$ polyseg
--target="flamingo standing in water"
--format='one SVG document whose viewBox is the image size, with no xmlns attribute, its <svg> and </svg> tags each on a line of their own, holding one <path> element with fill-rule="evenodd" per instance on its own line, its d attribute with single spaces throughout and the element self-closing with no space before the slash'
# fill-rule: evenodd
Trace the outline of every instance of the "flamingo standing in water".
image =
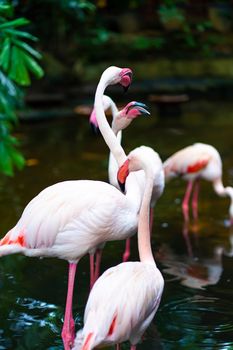
<svg viewBox="0 0 233 350">
<path fill-rule="evenodd" d="M 21 217 L 17 223 L 0 241 L 0 256 L 19 253 L 32 257 L 55 257 L 67 260 L 69 264 L 68 288 L 62 337 L 65 350 L 69 350 L 75 337 L 72 311 L 73 290 L 77 263 L 86 253 L 93 254 L 100 244 L 109 240 L 125 239 L 137 229 L 137 216 L 140 200 L 135 200 L 136 191 L 127 192 L 125 196 L 114 187 L 104 182 L 85 180 L 77 180 L 75 181 L 64 181 L 48 187 L 38 194 L 26 207 Z M 106 85 L 120 83 L 126 89 L 131 82 L 132 71 L 127 68 L 122 69 L 117 67 L 107 69 L 104 77 Z"/>
<path fill-rule="evenodd" d="M 224 188 L 222 181 L 222 163 L 221 158 L 217 150 L 213 146 L 202 143 L 197 143 L 184 148 L 175 153 L 163 163 L 166 181 L 179 176 L 188 181 L 186 192 L 182 204 L 183 211 L 185 220 L 188 221 L 189 217 L 188 213 L 189 207 L 189 202 L 192 190 L 194 185 L 194 190 L 192 200 L 193 218 L 197 218 L 199 185 L 199 180 L 202 179 L 212 182 L 214 190 L 218 195 L 224 197 L 229 196 L 231 201 L 229 211 L 231 223 L 233 223 L 233 188 L 229 186 Z"/>
<path fill-rule="evenodd" d="M 158 155 L 153 163 L 144 151 L 143 146 L 136 149 L 130 153 L 127 159 L 118 172 L 118 179 L 122 186 L 129 172 L 141 169 L 145 172 L 146 184 L 139 214 L 138 227 L 138 245 L 140 262 L 125 262 L 109 269 L 101 275 L 94 285 L 90 293 L 85 310 L 84 319 L 84 327 L 77 333 L 75 343 L 73 350 L 89 350 L 99 347 L 117 344 L 119 350 L 119 344 L 125 341 L 129 340 L 131 344 L 131 350 L 136 350 L 136 345 L 140 340 L 143 334 L 153 319 L 159 305 L 163 290 L 164 282 L 163 278 L 159 270 L 156 266 L 152 253 L 150 239 L 150 230 L 149 217 L 151 196 L 152 194 L 154 177 L 162 178 L 160 173 L 163 173 L 162 163 Z M 157 198 L 162 194 L 159 191 Z"/>
<path fill-rule="evenodd" d="M 134 101 L 127 104 L 123 109 L 119 111 L 116 105 L 112 99 L 108 95 L 103 95 L 103 105 L 104 111 L 111 109 L 112 114 L 113 118 L 112 123 L 112 129 L 119 143 L 121 143 L 122 137 L 122 130 L 129 126 L 133 119 L 134 119 L 140 115 L 149 115 L 150 113 L 145 109 L 146 105 L 142 103 Z M 118 164 L 117 163 L 112 152 L 110 152 L 109 159 L 108 168 L 109 182 L 117 188 L 119 188 L 119 185 L 117 179 Z M 138 185 L 141 189 L 141 194 L 143 194 L 145 184 L 144 171 L 140 171 L 130 175 L 127 181 L 130 181 L 131 178 L 136 176 Z M 155 202 L 155 198 L 158 186 L 156 178 L 155 180 L 153 193 L 151 201 L 151 206 L 150 221 L 152 227 L 153 213 L 153 209 Z M 98 126 L 95 109 L 93 109 L 90 118 L 90 123 L 93 129 L 96 131 L 98 130 Z M 99 275 L 100 261 L 103 247 L 99 247 L 101 248 L 97 251 L 96 266 L 96 271 L 95 278 L 98 278 Z M 130 238 L 127 238 L 126 243 L 125 251 L 123 255 L 123 262 L 127 261 L 130 255 Z M 146 152 L 148 148 L 151 153 L 151 148 L 147 147 Z"/>
</svg>

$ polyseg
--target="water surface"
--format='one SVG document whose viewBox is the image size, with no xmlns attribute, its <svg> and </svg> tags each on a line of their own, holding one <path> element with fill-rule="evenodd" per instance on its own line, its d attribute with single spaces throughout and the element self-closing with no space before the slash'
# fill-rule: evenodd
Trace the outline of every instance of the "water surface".
<svg viewBox="0 0 233 350">
<path fill-rule="evenodd" d="M 185 188 L 185 183 L 178 179 L 168 184 L 155 209 L 152 242 L 154 254 L 165 280 L 165 289 L 159 310 L 151 326 L 146 333 L 143 341 L 138 347 L 145 350 L 198 349 L 233 349 L 233 229 L 229 226 L 228 217 L 229 199 L 217 197 L 209 183 L 202 183 L 199 206 L 199 220 L 195 223 L 192 219 L 189 225 L 184 224 L 181 209 L 181 203 Z M 22 123 L 18 132 L 28 164 L 23 171 L 17 172 L 14 178 L 0 177 L 0 205 L 1 219 L 0 223 L 1 235 L 7 232 L 18 220 L 26 204 L 40 191 L 47 186 L 59 181 L 74 179 L 96 179 L 107 180 L 107 166 L 108 150 L 101 138 L 92 136 L 86 117 L 78 115 L 76 117 L 32 123 Z M 39 259 L 16 255 L 1 258 L 0 273 L 0 350 L 7 349 L 62 349 L 61 332 L 67 284 L 67 262 L 56 259 Z M 141 144 L 153 147 L 164 160 L 175 151 L 194 142 L 203 142 L 212 144 L 219 150 L 223 161 L 223 180 L 225 184 L 233 185 L 233 104 L 202 101 L 194 101 L 183 105 L 179 115 L 160 115 L 156 105 L 148 103 L 152 112 L 150 118 L 139 118 L 125 131 L 123 143 L 126 152 Z M 74 313 L 76 320 L 76 330 L 81 327 L 84 307 L 87 299 L 89 282 L 89 259 L 84 257 L 78 267 L 74 297 Z M 124 242 L 112 242 L 106 245 L 103 257 L 102 270 L 120 262 L 124 246 Z M 133 240 L 132 260 L 138 259 L 136 236 Z"/>
</svg>

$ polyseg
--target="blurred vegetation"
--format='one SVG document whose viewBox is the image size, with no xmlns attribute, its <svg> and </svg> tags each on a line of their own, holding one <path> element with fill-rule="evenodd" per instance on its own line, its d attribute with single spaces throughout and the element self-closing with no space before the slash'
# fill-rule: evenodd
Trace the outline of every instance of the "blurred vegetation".
<svg viewBox="0 0 233 350">
<path fill-rule="evenodd" d="M 29 0 L 23 2 L 19 0 L 16 10 L 19 15 L 27 16 L 32 22 L 32 29 L 40 39 L 41 50 L 59 61 L 63 66 L 71 68 L 75 65 L 111 60 L 115 57 L 119 57 L 123 60 L 145 60 L 160 56 L 173 58 L 185 56 L 190 57 L 212 56 L 220 54 L 226 54 L 233 49 L 230 41 L 229 46 L 226 37 L 228 32 L 232 30 L 233 16 L 233 9 L 231 1 L 208 1 L 172 0 L 125 0 L 124 3 L 117 0 Z"/>
<path fill-rule="evenodd" d="M 30 73 L 39 78 L 43 76 L 43 71 L 37 61 L 42 56 L 28 44 L 28 41 L 37 41 L 37 38 L 20 28 L 29 24 L 29 21 L 24 18 L 15 18 L 13 6 L 5 1 L 1 1 L 0 6 L 0 94 L 0 172 L 9 175 L 13 175 L 14 166 L 21 169 L 24 164 L 24 158 L 17 149 L 18 143 L 17 139 L 11 135 L 12 128 L 17 122 L 16 109 L 22 107 L 23 101 L 23 90 L 19 86 L 27 86 L 31 84 Z"/>
<path fill-rule="evenodd" d="M 43 71 L 38 63 L 41 58 L 39 52 L 43 52 L 43 63 L 46 73 L 42 83 L 50 87 L 54 82 L 59 81 L 68 84 L 82 79 L 87 67 L 99 62 L 116 62 L 137 61 L 146 62 L 162 57 L 172 60 L 178 58 L 228 57 L 232 55 L 233 41 L 232 43 L 233 5 L 231 1 L 214 1 L 162 0 L 158 1 L 150 0 L 127 0 L 123 2 L 115 0 L 24 0 L 0 1 L 0 78 L 1 82 L 0 99 L 0 170 L 6 174 L 12 175 L 14 165 L 20 168 L 24 162 L 22 157 L 16 149 L 17 140 L 9 134 L 16 120 L 16 109 L 22 106 L 23 98 L 22 86 L 27 86 L 31 84 L 30 73 L 38 78 L 42 77 Z M 34 49 L 29 43 L 33 42 Z"/>
</svg>

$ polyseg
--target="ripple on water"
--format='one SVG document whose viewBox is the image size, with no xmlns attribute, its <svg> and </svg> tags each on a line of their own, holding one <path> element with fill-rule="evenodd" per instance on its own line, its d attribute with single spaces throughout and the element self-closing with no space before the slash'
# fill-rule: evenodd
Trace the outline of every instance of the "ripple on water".
<svg viewBox="0 0 233 350">
<path fill-rule="evenodd" d="M 160 309 L 157 320 L 158 326 L 166 349 L 176 349 L 179 343 L 179 349 L 187 349 L 187 347 L 192 350 L 201 349 L 211 349 L 232 350 L 233 346 L 233 302 L 212 297 L 198 296 L 200 295 L 172 301 L 164 304 Z"/>
</svg>

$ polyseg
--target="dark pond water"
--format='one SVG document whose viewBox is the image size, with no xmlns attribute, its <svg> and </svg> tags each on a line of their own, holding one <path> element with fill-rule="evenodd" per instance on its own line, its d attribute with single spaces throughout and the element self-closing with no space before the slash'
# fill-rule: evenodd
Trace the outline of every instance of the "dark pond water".
<svg viewBox="0 0 233 350">
<path fill-rule="evenodd" d="M 185 349 L 233 349 L 233 232 L 228 223 L 228 200 L 216 196 L 209 183 L 202 183 L 200 197 L 199 220 L 184 226 L 181 208 L 181 202 L 185 183 L 178 180 L 169 183 L 155 209 L 152 243 L 154 253 L 165 280 L 165 288 L 160 308 L 143 341 L 137 348 L 158 350 Z M 13 178 L 0 177 L 0 231 L 2 236 L 15 224 L 29 200 L 45 187 L 59 181 L 70 179 L 107 179 L 107 159 L 108 151 L 101 138 L 92 137 L 86 117 L 77 115 L 77 117 L 21 125 L 18 131 L 28 163 L 27 167 Z M 0 350 L 7 349 L 62 349 L 61 332 L 67 281 L 67 262 L 55 259 L 45 259 L 41 260 L 15 255 L 1 258 L 0 269 Z M 132 126 L 125 131 L 123 143 L 127 152 L 138 145 L 145 144 L 157 149 L 163 160 L 178 149 L 194 142 L 199 141 L 212 144 L 218 149 L 223 159 L 224 183 L 233 185 L 233 104 L 194 101 L 183 105 L 181 114 L 176 116 L 158 115 L 157 106 L 149 104 L 152 112 L 151 118 L 137 119 Z M 74 296 L 74 314 L 76 318 L 76 329 L 81 328 L 83 312 L 89 290 L 89 261 L 86 257 L 79 263 Z M 103 257 L 102 270 L 120 262 L 124 246 L 124 242 L 113 242 L 106 246 Z M 132 259 L 138 259 L 136 236 L 133 240 Z"/>
</svg>

